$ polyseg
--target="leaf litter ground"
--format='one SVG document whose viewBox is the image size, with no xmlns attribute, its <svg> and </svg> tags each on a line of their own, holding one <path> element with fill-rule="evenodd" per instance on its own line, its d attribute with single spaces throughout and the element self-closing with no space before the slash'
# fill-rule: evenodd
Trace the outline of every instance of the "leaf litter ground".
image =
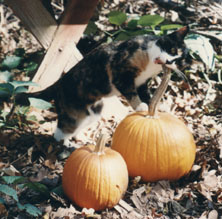
<svg viewBox="0 0 222 219">
<path fill-rule="evenodd" d="M 27 204 L 32 204 L 37 207 L 43 212 L 44 218 L 83 218 L 87 217 L 98 218 L 216 218 L 222 215 L 222 117 L 222 101 L 221 82 L 218 78 L 218 72 L 221 68 L 221 62 L 218 61 L 214 72 L 209 75 L 209 81 L 205 80 L 203 71 L 195 70 L 189 73 L 189 82 L 192 88 L 174 75 L 167 90 L 159 110 L 171 112 L 183 120 L 194 135 L 197 146 L 197 151 L 195 163 L 190 174 L 175 182 L 162 181 L 154 183 L 143 183 L 139 177 L 130 180 L 128 189 L 123 199 L 113 209 L 96 212 L 92 209 L 82 209 L 70 203 L 61 193 L 61 177 L 65 160 L 72 151 L 60 145 L 51 137 L 56 123 L 56 116 L 54 112 L 32 110 L 31 115 L 37 116 L 37 121 L 32 121 L 21 129 L 0 129 L 0 161 L 1 175 L 16 176 L 23 176 L 31 185 L 24 187 L 16 187 L 20 203 Z M 18 20 L 3 4 L 0 8 L 4 15 L 1 21 L 1 31 L 2 45 L 0 55 L 1 59 L 10 54 L 18 47 L 25 48 L 26 51 L 33 53 L 41 49 L 38 44 L 29 33 L 22 28 Z M 79 146 L 89 143 L 94 143 L 101 131 L 109 133 L 110 138 L 118 124 L 130 109 L 122 97 L 111 99 L 107 105 L 113 111 L 105 110 L 102 119 L 83 130 L 74 143 Z M 115 0 L 109 4 L 105 1 L 104 8 L 100 11 L 98 25 L 105 30 L 112 30 L 113 26 L 107 24 L 107 14 L 112 10 L 120 9 L 132 15 L 137 14 L 157 13 L 162 14 L 166 12 L 151 1 L 133 1 Z M 0 205 L 0 215 L 4 218 L 32 218 L 26 211 L 19 211 L 15 201 L 8 196 L 4 196 L 6 203 Z M 209 17 L 211 10 L 206 5 L 200 4 L 202 13 L 198 17 L 199 28 L 207 30 L 214 26 L 202 27 L 201 20 L 206 13 Z M 160 82 L 160 76 L 150 83 L 151 94 Z M 217 49 L 217 55 L 221 55 L 221 51 L 214 36 L 211 41 Z M 171 11 L 166 14 L 171 21 L 175 15 L 175 11 Z M 8 110 L 9 104 L 4 104 L 4 109 Z M 24 75 L 20 76 L 23 81 L 28 76 Z M 109 104 L 116 105 L 112 109 Z M 221 28 L 220 23 L 215 26 Z M 205 30 L 206 34 L 211 32 Z"/>
</svg>

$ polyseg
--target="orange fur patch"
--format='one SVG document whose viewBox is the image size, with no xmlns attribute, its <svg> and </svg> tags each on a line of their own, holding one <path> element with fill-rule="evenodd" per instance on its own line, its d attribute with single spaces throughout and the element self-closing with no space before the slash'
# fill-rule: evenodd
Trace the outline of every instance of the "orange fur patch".
<svg viewBox="0 0 222 219">
<path fill-rule="evenodd" d="M 140 71 L 139 70 L 138 74 L 143 71 L 145 71 L 147 64 L 148 66 L 149 60 L 148 53 L 141 50 L 138 50 L 133 56 L 130 60 L 130 61 L 132 65 L 137 67 Z"/>
</svg>

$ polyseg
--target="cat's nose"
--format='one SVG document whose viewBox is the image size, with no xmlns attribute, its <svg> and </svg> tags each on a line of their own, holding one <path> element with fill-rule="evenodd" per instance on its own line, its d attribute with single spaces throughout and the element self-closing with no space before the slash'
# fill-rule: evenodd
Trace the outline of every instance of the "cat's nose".
<svg viewBox="0 0 222 219">
<path fill-rule="evenodd" d="M 166 64 L 158 57 L 157 57 L 154 62 L 156 64 Z"/>
</svg>

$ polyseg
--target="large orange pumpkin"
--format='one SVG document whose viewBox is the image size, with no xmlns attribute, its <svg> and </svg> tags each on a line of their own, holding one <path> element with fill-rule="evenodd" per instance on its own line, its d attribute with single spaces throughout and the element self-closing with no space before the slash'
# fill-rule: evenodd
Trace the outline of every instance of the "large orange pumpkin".
<svg viewBox="0 0 222 219">
<path fill-rule="evenodd" d="M 176 180 L 188 173 L 192 167 L 195 157 L 196 147 L 193 136 L 184 123 L 175 117 L 167 113 L 158 113 L 157 116 L 149 116 L 149 112 L 137 112 L 126 117 L 118 126 L 114 134 L 113 139 L 112 148 L 120 153 L 126 161 L 130 177 L 141 176 L 144 181 L 171 180 Z"/>
<path fill-rule="evenodd" d="M 124 160 L 120 154 L 112 149 L 105 146 L 104 139 L 106 137 L 101 137 L 96 146 L 94 145 L 88 145 L 78 149 L 72 153 L 66 162 L 64 168 L 62 179 L 62 184 L 64 192 L 69 199 L 74 202 L 81 207 L 92 208 L 96 210 L 101 210 L 107 208 L 111 208 L 118 203 L 120 199 L 126 191 L 128 184 L 128 173 L 126 164 Z"/>
</svg>

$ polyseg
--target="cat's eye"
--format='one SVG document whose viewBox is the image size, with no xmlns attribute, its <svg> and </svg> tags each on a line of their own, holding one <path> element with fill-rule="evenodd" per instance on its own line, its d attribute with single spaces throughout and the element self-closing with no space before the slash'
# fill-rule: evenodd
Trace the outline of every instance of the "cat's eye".
<svg viewBox="0 0 222 219">
<path fill-rule="evenodd" d="M 171 54 L 173 54 L 173 55 L 177 53 L 177 51 L 175 47 L 171 48 Z"/>
</svg>

